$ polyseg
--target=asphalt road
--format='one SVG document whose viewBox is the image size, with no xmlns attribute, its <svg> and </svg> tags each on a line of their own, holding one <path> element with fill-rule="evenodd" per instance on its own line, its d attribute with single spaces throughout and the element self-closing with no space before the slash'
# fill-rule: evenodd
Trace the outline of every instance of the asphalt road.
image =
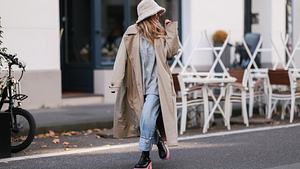
<svg viewBox="0 0 300 169">
<path fill-rule="evenodd" d="M 171 160 L 167 161 L 161 161 L 158 157 L 156 147 L 151 154 L 153 162 L 153 169 L 300 169 L 300 126 L 296 127 L 277 129 L 273 130 L 261 131 L 239 134 L 219 136 L 181 141 L 179 146 L 171 148 Z M 128 169 L 133 168 L 139 157 L 136 145 L 129 147 L 96 151 L 85 153 L 32 159 L 26 159 L 4 163 L 0 161 L 0 169 Z"/>
</svg>

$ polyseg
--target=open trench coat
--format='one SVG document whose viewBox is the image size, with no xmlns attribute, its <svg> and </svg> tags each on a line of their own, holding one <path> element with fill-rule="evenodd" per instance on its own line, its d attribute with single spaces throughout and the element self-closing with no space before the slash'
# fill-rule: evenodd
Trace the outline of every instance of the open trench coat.
<svg viewBox="0 0 300 169">
<path fill-rule="evenodd" d="M 141 65 L 139 53 L 139 34 L 136 24 L 129 26 L 124 34 L 115 61 L 112 79 L 110 86 L 111 92 L 117 92 L 117 96 L 115 104 L 114 123 L 113 133 L 115 138 L 132 137 L 139 135 L 139 122 L 144 102 L 142 75 Z M 166 26 L 166 31 L 167 35 L 163 38 L 155 39 L 154 46 L 156 56 L 158 87 L 161 109 L 160 124 L 156 124 L 165 137 L 168 145 L 177 145 L 177 120 L 176 97 L 173 85 L 172 76 L 166 59 L 173 57 L 177 52 L 179 47 L 179 43 L 177 27 L 177 22 L 172 22 Z"/>
</svg>

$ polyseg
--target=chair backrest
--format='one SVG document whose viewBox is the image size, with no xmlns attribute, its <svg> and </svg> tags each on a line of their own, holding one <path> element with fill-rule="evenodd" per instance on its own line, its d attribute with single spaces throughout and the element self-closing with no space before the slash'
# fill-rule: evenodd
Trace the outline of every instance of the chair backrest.
<svg viewBox="0 0 300 169">
<path fill-rule="evenodd" d="M 269 70 L 268 73 L 269 78 L 271 86 L 272 85 L 288 85 L 289 87 L 290 83 L 289 74 L 288 70 L 280 69 L 276 69 L 278 70 Z"/>
<path fill-rule="evenodd" d="M 179 74 L 177 73 L 172 73 L 172 75 L 174 86 L 175 92 L 178 93 L 178 91 L 181 91 L 178 77 Z"/>
<path fill-rule="evenodd" d="M 239 83 L 243 83 L 244 74 L 244 70 L 242 69 L 230 69 L 229 72 L 230 76 L 236 78 L 236 82 Z"/>
<path fill-rule="evenodd" d="M 256 33 L 246 33 L 245 37 L 245 41 L 247 44 L 251 53 L 252 54 L 253 54 L 257 46 L 260 39 L 260 34 Z"/>
</svg>

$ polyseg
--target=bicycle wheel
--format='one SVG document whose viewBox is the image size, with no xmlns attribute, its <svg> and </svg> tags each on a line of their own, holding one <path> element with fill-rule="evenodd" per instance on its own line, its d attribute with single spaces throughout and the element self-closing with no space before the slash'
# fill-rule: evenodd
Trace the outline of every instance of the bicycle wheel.
<svg viewBox="0 0 300 169">
<path fill-rule="evenodd" d="M 16 121 L 17 125 L 12 124 L 11 137 L 11 152 L 14 153 L 21 151 L 28 147 L 32 142 L 34 138 L 36 128 L 36 124 L 34 119 L 32 115 L 26 110 L 19 108 L 13 108 L 13 113 L 16 117 Z"/>
</svg>

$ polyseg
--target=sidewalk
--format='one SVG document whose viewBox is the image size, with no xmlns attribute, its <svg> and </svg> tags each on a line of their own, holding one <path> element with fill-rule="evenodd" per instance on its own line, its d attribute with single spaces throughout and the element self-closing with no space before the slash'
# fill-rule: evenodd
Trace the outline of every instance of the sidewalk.
<svg viewBox="0 0 300 169">
<path fill-rule="evenodd" d="M 51 130 L 58 132 L 74 130 L 83 130 L 97 128 L 112 128 L 113 124 L 113 105 L 103 104 L 93 105 L 71 106 L 44 109 L 28 110 L 31 112 L 35 119 L 37 127 L 37 134 L 41 133 L 45 133 Z"/>
<path fill-rule="evenodd" d="M 78 131 L 97 128 L 101 129 L 105 128 L 109 129 L 113 127 L 113 114 L 114 106 L 111 104 L 94 104 L 90 105 L 85 105 L 67 106 L 55 108 L 38 109 L 34 110 L 28 110 L 31 112 L 35 119 L 37 127 L 36 134 L 47 133 L 50 129 L 56 132 L 73 131 Z M 252 127 L 257 126 L 261 126 L 266 125 L 272 123 L 276 125 L 283 123 L 288 123 L 287 117 L 285 120 L 280 120 L 279 115 L 276 119 L 268 120 L 263 117 L 257 117 L 249 119 L 249 122 Z M 245 126 L 242 119 L 240 115 L 240 109 L 233 111 L 233 114 L 239 115 L 231 118 L 231 122 L 233 126 L 240 128 L 244 128 Z M 216 122 L 220 121 L 221 124 L 222 118 L 218 119 L 217 117 Z M 300 121 L 300 119 L 295 118 L 295 123 Z M 218 125 L 218 126 L 222 128 L 223 124 Z"/>
</svg>

